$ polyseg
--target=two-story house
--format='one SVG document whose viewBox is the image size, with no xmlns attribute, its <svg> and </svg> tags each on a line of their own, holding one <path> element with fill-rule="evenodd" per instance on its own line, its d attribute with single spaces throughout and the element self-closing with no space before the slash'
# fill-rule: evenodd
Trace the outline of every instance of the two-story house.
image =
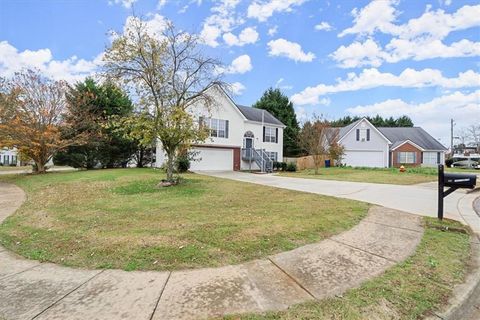
<svg viewBox="0 0 480 320">
<path fill-rule="evenodd" d="M 445 163 L 445 154 L 447 149 L 433 137 L 420 127 L 376 127 L 369 122 L 365 117 L 345 127 L 339 128 L 338 142 L 344 146 L 345 152 L 341 163 L 348 166 L 367 167 L 397 167 L 401 165 L 416 166 L 433 166 Z"/>
<path fill-rule="evenodd" d="M 18 158 L 18 154 L 16 149 L 12 149 L 2 148 L 4 149 L 0 149 L 0 165 L 7 166 L 15 166 L 20 165 L 20 162 Z"/>
<path fill-rule="evenodd" d="M 200 144 L 193 146 L 192 150 L 195 160 L 191 162 L 190 170 L 197 171 L 211 171 L 254 170 L 271 171 L 273 161 L 283 161 L 283 131 L 286 126 L 267 111 L 245 106 L 237 105 L 221 87 L 213 87 L 208 92 L 213 98 L 215 102 L 209 109 L 199 103 L 191 107 L 189 111 L 195 118 L 199 125 L 204 125 L 209 128 L 210 136 L 207 140 Z M 156 167 L 160 167 L 164 164 L 166 156 L 159 141 L 156 150 Z"/>
</svg>

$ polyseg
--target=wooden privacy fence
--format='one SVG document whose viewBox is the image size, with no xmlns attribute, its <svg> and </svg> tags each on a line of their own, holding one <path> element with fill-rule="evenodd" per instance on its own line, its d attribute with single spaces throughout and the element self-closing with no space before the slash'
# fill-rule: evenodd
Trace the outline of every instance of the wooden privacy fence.
<svg viewBox="0 0 480 320">
<path fill-rule="evenodd" d="M 301 157 L 296 157 L 298 158 L 290 157 L 285 157 L 283 158 L 284 162 L 289 163 L 295 163 L 297 167 L 297 170 L 311 169 L 315 168 L 313 156 L 305 156 Z M 325 160 L 329 158 L 322 156 L 321 155 L 321 167 L 325 167 Z"/>
</svg>

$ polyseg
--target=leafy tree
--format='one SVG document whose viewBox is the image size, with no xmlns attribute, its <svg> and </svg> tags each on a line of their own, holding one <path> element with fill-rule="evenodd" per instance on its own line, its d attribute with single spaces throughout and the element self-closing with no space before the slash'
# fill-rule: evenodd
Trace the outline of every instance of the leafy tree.
<svg viewBox="0 0 480 320">
<path fill-rule="evenodd" d="M 67 107 L 69 112 L 65 120 L 69 125 L 67 130 L 62 131 L 63 136 L 69 137 L 84 133 L 88 133 L 89 138 L 86 144 L 79 146 L 71 146 L 55 156 L 55 162 L 60 164 L 74 166 L 72 167 L 92 169 L 96 166 L 109 167 L 125 166 L 136 151 L 136 143 L 130 139 L 126 138 L 117 128 L 107 125 L 112 117 L 125 117 L 131 115 L 133 110 L 132 103 L 126 94 L 116 86 L 110 82 L 100 85 L 92 79 L 87 79 L 83 82 L 78 83 L 70 89 L 67 95 Z"/>
<path fill-rule="evenodd" d="M 104 57 L 106 74 L 112 79 L 122 82 L 126 87 L 135 90 L 141 114 L 133 118 L 131 136 L 136 138 L 145 146 L 150 146 L 158 140 L 167 156 L 167 180 L 172 183 L 176 181 L 173 176 L 176 159 L 180 154 L 180 150 L 188 150 L 193 143 L 204 141 L 208 136 L 207 129 L 199 125 L 198 121 L 189 110 L 194 104 L 200 103 L 209 110 L 214 102 L 212 95 L 208 94 L 209 89 L 220 83 L 221 65 L 214 59 L 204 56 L 199 46 L 200 42 L 199 36 L 176 30 L 172 23 L 167 24 L 162 32 L 151 30 L 146 23 L 137 17 L 132 17 L 128 22 L 122 34 L 118 34 L 112 44 L 106 51 Z"/>
<path fill-rule="evenodd" d="M 283 152 L 285 156 L 299 155 L 298 136 L 300 129 L 292 103 L 287 96 L 286 96 L 278 89 L 269 88 L 253 106 L 254 108 L 265 109 L 286 125 L 284 132 Z"/>
<path fill-rule="evenodd" d="M 61 132 L 69 125 L 63 121 L 67 114 L 65 94 L 68 85 L 63 81 L 53 81 L 42 76 L 38 71 L 26 70 L 15 74 L 11 79 L 2 79 L 0 89 L 0 146 L 11 148 L 17 148 L 22 158 L 34 160 L 34 171 L 38 173 L 44 173 L 46 169 L 45 165 L 55 153 L 69 146 L 84 143 L 87 134 L 73 135 L 67 138 L 62 136 Z"/>
<path fill-rule="evenodd" d="M 413 121 L 408 116 L 404 115 L 397 118 L 390 117 L 388 118 L 384 118 L 377 114 L 375 117 L 366 117 L 374 126 L 379 127 L 413 127 L 414 125 Z M 346 116 L 333 121 L 330 124 L 334 127 L 341 127 L 346 126 L 361 119 L 363 117 L 356 116 L 352 117 L 350 116 Z"/>
<path fill-rule="evenodd" d="M 330 123 L 326 120 L 320 117 L 316 117 L 311 121 L 304 122 L 299 134 L 299 143 L 302 148 L 308 155 L 313 157 L 315 169 L 315 174 L 318 174 L 318 170 L 321 166 L 323 161 L 327 156 L 331 156 L 331 160 L 338 161 L 342 156 L 344 152 L 343 146 L 338 143 L 339 130 L 331 127 Z"/>
</svg>

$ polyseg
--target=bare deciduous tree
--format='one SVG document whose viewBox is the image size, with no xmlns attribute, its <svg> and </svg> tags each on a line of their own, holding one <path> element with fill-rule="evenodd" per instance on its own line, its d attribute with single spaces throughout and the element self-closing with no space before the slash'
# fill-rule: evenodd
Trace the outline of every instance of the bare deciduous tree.
<svg viewBox="0 0 480 320">
<path fill-rule="evenodd" d="M 187 150 L 192 144 L 205 140 L 208 135 L 207 130 L 198 125 L 198 122 L 190 112 L 189 108 L 199 102 L 208 109 L 213 105 L 214 101 L 207 91 L 215 85 L 221 85 L 220 63 L 214 59 L 204 56 L 200 49 L 198 36 L 176 30 L 173 24 L 167 23 L 162 32 L 152 32 L 147 23 L 139 18 L 135 17 L 129 20 L 129 24 L 125 26 L 123 34 L 118 35 L 106 52 L 104 58 L 107 77 L 123 82 L 126 88 L 134 89 L 141 109 L 141 115 L 137 119 L 139 130 L 132 130 L 145 146 L 151 146 L 157 138 L 160 142 L 167 156 L 167 180 L 173 181 L 174 163 L 181 150 Z"/>
<path fill-rule="evenodd" d="M 480 152 L 480 125 L 471 124 L 466 130 L 468 136 L 471 144 L 477 148 L 477 152 Z"/>
<path fill-rule="evenodd" d="M 66 102 L 65 95 L 67 84 L 62 81 L 52 81 L 42 76 L 38 71 L 26 70 L 15 74 L 11 79 L 3 79 L 0 91 L 0 145 L 4 147 L 17 148 L 20 154 L 24 158 L 33 160 L 36 164 L 35 171 L 42 174 L 46 171 L 45 165 L 56 152 L 71 145 L 82 143 L 82 136 L 76 136 L 69 139 L 61 138 L 61 128 L 64 124 L 63 120 L 66 110 Z"/>
</svg>

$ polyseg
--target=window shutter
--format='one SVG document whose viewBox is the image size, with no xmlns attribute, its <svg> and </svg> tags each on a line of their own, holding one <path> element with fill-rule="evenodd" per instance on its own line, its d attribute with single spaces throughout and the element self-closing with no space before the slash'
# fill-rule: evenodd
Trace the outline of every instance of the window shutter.
<svg viewBox="0 0 480 320">
<path fill-rule="evenodd" d="M 199 118 L 199 127 L 202 128 L 203 128 L 204 124 L 204 118 L 205 117 L 201 116 Z"/>
<path fill-rule="evenodd" d="M 370 141 L 370 129 L 367 129 L 367 133 L 366 131 L 367 137 L 367 141 Z"/>
<path fill-rule="evenodd" d="M 263 142 L 267 141 L 266 140 L 266 134 L 265 136 L 266 132 L 266 128 L 267 127 L 263 126 Z"/>
<path fill-rule="evenodd" d="M 229 136 L 229 120 L 225 120 L 225 138 L 228 138 Z"/>
<path fill-rule="evenodd" d="M 416 160 L 417 156 L 417 153 L 415 152 L 413 152 L 413 161 L 414 165 L 417 161 L 416 162 L 417 158 Z"/>
<path fill-rule="evenodd" d="M 441 160 L 440 162 L 441 156 L 440 152 L 437 152 L 437 164 L 440 164 Z"/>
<path fill-rule="evenodd" d="M 360 139 L 360 129 L 356 129 L 356 141 L 359 141 Z"/>
<path fill-rule="evenodd" d="M 400 164 L 401 162 L 401 152 L 397 152 L 397 163 Z"/>
<path fill-rule="evenodd" d="M 276 128 L 276 133 L 275 142 L 278 143 L 278 128 Z"/>
</svg>

